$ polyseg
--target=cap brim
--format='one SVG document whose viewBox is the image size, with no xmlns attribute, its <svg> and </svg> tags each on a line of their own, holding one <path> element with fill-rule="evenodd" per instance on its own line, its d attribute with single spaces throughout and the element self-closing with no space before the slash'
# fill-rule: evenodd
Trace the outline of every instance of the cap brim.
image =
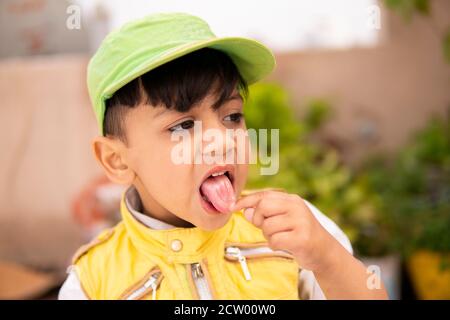
<svg viewBox="0 0 450 320">
<path fill-rule="evenodd" d="M 206 47 L 210 47 L 227 53 L 231 58 L 237 67 L 242 76 L 248 84 L 252 84 L 262 79 L 266 76 L 271 73 L 275 66 L 275 59 L 271 51 L 266 47 L 260 43 L 254 40 L 243 38 L 230 37 L 228 38 L 220 38 L 210 42 Z"/>
<path fill-rule="evenodd" d="M 238 37 L 224 37 L 220 38 L 215 38 L 191 43 L 187 45 L 179 46 L 167 51 L 156 59 L 151 61 L 148 65 L 141 64 L 137 67 L 135 72 L 128 73 L 126 77 L 115 83 L 104 91 L 104 95 L 111 96 L 117 90 L 129 82 L 142 75 L 166 63 L 197 50 L 208 47 L 222 51 L 229 55 L 232 60 L 235 64 L 246 83 L 250 85 L 260 80 L 272 72 L 275 66 L 275 59 L 271 51 L 260 42 L 250 39 Z"/>
</svg>

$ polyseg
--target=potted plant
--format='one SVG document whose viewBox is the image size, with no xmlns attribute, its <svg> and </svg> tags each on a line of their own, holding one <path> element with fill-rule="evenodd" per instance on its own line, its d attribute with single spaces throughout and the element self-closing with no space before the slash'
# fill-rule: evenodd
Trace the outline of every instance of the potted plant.
<svg viewBox="0 0 450 320">
<path fill-rule="evenodd" d="M 400 252 L 405 259 L 408 270 L 418 297 L 422 299 L 450 299 L 450 130 L 448 120 L 433 119 L 424 130 L 418 133 L 413 141 L 401 151 L 394 159 L 379 161 L 377 165 L 372 164 L 369 170 L 371 184 L 380 196 L 381 200 L 380 213 L 390 228 L 392 250 Z"/>
<path fill-rule="evenodd" d="M 390 238 L 388 225 L 377 212 L 380 208 L 380 197 L 371 188 L 369 176 L 356 172 L 341 162 L 339 151 L 315 138 L 315 134 L 328 119 L 331 113 L 330 104 L 322 99 L 313 100 L 308 104 L 302 117 L 297 117 L 294 113 L 287 93 L 281 86 L 274 84 L 263 83 L 251 86 L 249 98 L 244 109 L 247 127 L 257 129 L 280 129 L 279 171 L 276 175 L 264 176 L 259 174 L 259 164 L 250 167 L 248 188 L 263 188 L 270 187 L 281 188 L 289 192 L 298 194 L 312 203 L 339 225 L 350 239 L 357 255 L 370 258 L 364 259 L 368 264 L 381 266 L 383 279 L 388 289 L 391 298 L 398 298 L 399 294 L 399 259 L 390 255 Z"/>
</svg>

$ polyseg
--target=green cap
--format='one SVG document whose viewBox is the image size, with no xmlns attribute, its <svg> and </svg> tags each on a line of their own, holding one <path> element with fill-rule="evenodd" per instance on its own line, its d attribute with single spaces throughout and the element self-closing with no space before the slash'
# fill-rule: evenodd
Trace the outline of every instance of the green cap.
<svg viewBox="0 0 450 320">
<path fill-rule="evenodd" d="M 199 18 L 185 13 L 163 13 L 149 16 L 126 24 L 119 29 L 108 34 L 89 63 L 87 74 L 87 84 L 90 97 L 99 126 L 100 134 L 104 134 L 103 125 L 105 110 L 105 101 L 113 96 L 116 91 L 131 81 L 153 69 L 177 58 L 197 50 L 207 47 L 216 49 L 225 52 L 232 60 L 247 83 L 251 84 L 261 79 L 272 71 L 275 65 L 275 60 L 271 50 L 255 40 L 238 37 L 216 37 L 206 22 Z"/>
</svg>

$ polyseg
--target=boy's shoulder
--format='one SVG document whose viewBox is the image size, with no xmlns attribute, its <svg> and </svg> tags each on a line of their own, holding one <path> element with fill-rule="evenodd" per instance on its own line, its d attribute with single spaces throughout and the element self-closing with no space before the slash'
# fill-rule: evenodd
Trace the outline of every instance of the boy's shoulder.
<svg viewBox="0 0 450 320">
<path fill-rule="evenodd" d="M 74 265 L 88 253 L 92 253 L 93 251 L 107 249 L 104 251 L 110 251 L 106 248 L 111 241 L 115 236 L 117 237 L 121 232 L 123 228 L 122 223 L 118 223 L 116 226 L 106 229 L 102 231 L 89 242 L 85 244 L 78 248 L 78 249 L 72 257 L 71 261 L 73 265 Z"/>
</svg>

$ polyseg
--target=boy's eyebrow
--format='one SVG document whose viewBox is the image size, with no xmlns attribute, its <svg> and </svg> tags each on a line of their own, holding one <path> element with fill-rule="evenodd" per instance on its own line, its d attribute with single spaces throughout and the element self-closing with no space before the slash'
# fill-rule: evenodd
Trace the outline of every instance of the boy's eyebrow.
<svg viewBox="0 0 450 320">
<path fill-rule="evenodd" d="M 220 106 L 217 106 L 217 109 L 224 105 L 226 103 L 233 100 L 239 100 L 243 103 L 243 99 L 240 93 L 238 92 L 234 94 L 224 99 L 224 100 Z M 153 118 L 157 118 L 168 112 L 172 111 L 171 110 L 166 108 L 163 108 L 163 109 L 159 111 L 155 114 Z"/>
</svg>

